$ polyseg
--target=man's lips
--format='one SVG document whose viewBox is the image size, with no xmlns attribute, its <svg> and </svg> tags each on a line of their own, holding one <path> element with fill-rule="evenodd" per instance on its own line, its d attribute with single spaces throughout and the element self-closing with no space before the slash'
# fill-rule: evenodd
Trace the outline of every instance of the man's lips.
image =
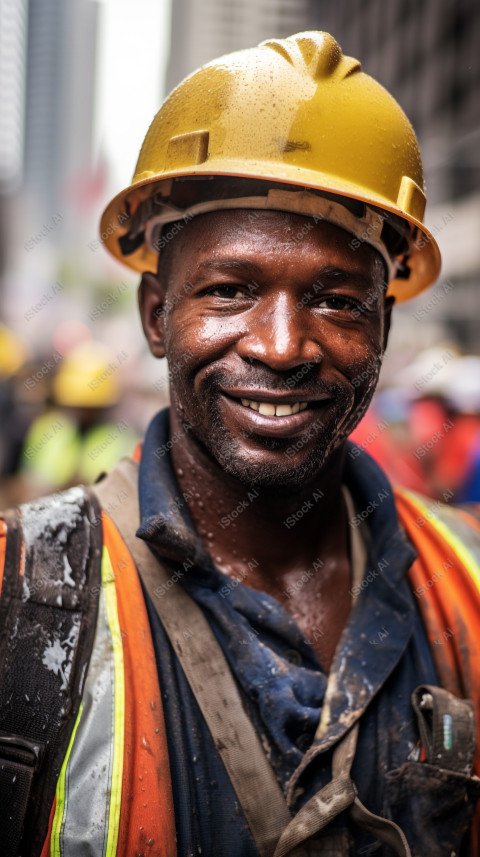
<svg viewBox="0 0 480 857">
<path fill-rule="evenodd" d="M 222 399 L 226 406 L 228 412 L 242 426 L 251 432 L 267 436 L 286 437 L 298 434 L 319 418 L 318 409 L 334 397 L 326 395 L 310 397 L 302 393 L 277 394 L 269 391 L 234 388 L 235 390 L 221 390 Z"/>
</svg>

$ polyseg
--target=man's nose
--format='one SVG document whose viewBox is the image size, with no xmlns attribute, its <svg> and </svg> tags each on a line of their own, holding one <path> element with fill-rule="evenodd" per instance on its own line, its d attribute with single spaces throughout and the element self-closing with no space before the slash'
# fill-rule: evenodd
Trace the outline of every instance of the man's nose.
<svg viewBox="0 0 480 857">
<path fill-rule="evenodd" d="M 306 362 L 321 362 L 323 355 L 323 350 L 312 327 L 305 319 L 305 313 L 298 305 L 294 295 L 284 292 L 266 302 L 261 301 L 249 314 L 249 331 L 238 343 L 237 348 L 239 355 L 245 359 L 254 358 L 279 371 L 289 369 Z"/>
</svg>

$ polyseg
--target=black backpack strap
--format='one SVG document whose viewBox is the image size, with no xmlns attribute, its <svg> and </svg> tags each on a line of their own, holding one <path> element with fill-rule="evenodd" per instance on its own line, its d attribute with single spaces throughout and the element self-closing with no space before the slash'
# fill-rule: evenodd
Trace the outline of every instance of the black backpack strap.
<svg viewBox="0 0 480 857">
<path fill-rule="evenodd" d="M 97 502 L 87 489 L 77 487 L 21 506 L 3 516 L 8 528 L 3 583 L 0 603 L 0 854 L 4 857 L 39 854 L 45 838 L 57 781 L 78 711 L 92 647 L 97 619 L 102 539 L 101 517 Z"/>
</svg>

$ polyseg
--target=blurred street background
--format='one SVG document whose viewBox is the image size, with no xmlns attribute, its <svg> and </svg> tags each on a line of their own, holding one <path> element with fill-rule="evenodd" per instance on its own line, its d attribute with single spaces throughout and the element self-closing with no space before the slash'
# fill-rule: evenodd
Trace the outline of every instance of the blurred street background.
<svg viewBox="0 0 480 857">
<path fill-rule="evenodd" d="M 0 508 L 81 481 L 90 481 L 122 455 L 131 452 L 153 413 L 168 402 L 168 368 L 147 353 L 136 308 L 137 277 L 107 256 L 98 234 L 99 215 L 108 200 L 129 183 L 146 129 L 166 93 L 197 66 L 221 54 L 303 30 L 318 29 L 332 32 L 346 53 L 360 59 L 364 70 L 382 82 L 406 110 L 420 139 L 427 181 L 427 223 L 443 251 L 443 273 L 434 288 L 394 311 L 393 333 L 374 402 L 354 438 L 381 462 L 393 480 L 448 502 L 480 501 L 480 3 L 469 0 L 134 0 L 0 0 Z"/>
</svg>

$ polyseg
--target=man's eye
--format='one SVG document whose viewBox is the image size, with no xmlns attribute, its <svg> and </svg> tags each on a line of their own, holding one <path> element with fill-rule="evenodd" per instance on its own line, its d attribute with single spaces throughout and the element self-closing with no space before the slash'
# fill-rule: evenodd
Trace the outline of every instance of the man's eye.
<svg viewBox="0 0 480 857">
<path fill-rule="evenodd" d="M 317 307 L 338 310 L 357 310 L 361 308 L 355 300 L 339 295 L 330 295 L 332 296 L 327 296 L 318 301 L 315 305 Z"/>
<path fill-rule="evenodd" d="M 245 295 L 244 291 L 236 285 L 220 284 L 222 285 L 212 286 L 202 291 L 201 295 L 204 294 L 227 299 L 236 299 L 244 297 Z"/>
</svg>

